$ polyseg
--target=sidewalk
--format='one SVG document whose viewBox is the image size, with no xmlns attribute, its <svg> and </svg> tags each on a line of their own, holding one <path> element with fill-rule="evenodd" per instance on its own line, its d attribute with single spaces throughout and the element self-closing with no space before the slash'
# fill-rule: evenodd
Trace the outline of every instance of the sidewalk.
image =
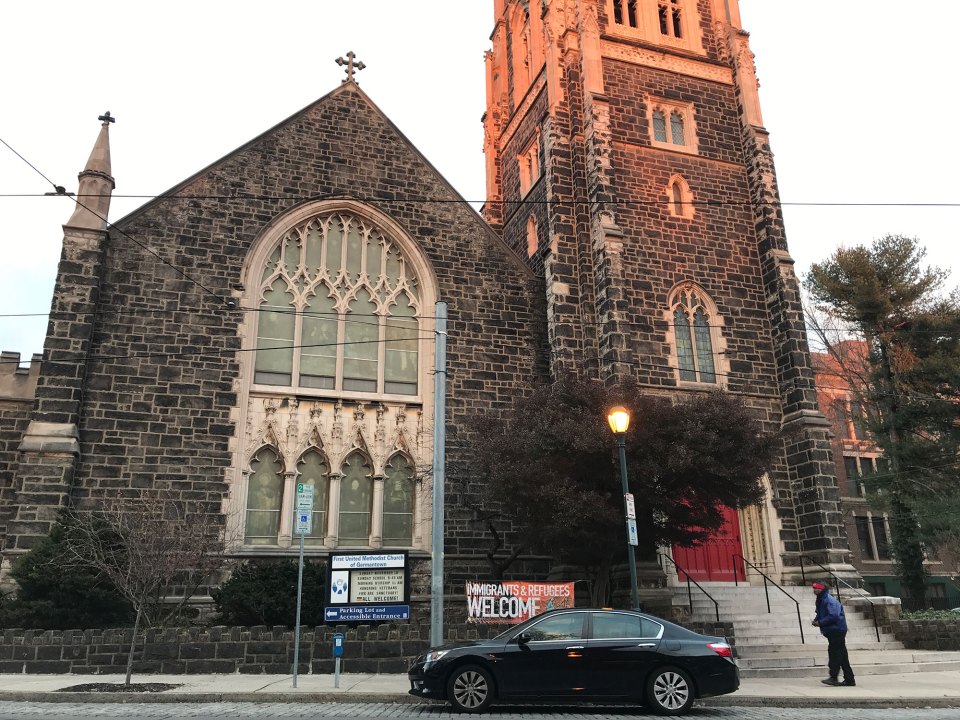
<svg viewBox="0 0 960 720">
<path fill-rule="evenodd" d="M 75 685 L 93 683 L 123 683 L 123 675 L 7 675 L 0 675 L 0 701 L 82 702 L 105 703 L 134 702 L 164 703 L 171 702 L 328 702 L 407 703 L 427 702 L 406 694 L 409 687 L 406 675 L 343 674 L 340 678 L 340 688 L 335 688 L 333 675 L 302 675 L 298 677 L 298 687 L 293 690 L 290 676 L 266 675 L 133 675 L 134 683 L 170 683 L 180 687 L 160 693 L 63 693 L 56 690 Z M 920 672 L 895 675 L 864 675 L 858 679 L 858 687 L 828 687 L 815 678 L 789 679 L 745 679 L 737 693 L 705 700 L 705 705 L 807 707 L 825 706 L 840 707 L 882 706 L 887 707 L 960 707 L 960 671 Z"/>
</svg>

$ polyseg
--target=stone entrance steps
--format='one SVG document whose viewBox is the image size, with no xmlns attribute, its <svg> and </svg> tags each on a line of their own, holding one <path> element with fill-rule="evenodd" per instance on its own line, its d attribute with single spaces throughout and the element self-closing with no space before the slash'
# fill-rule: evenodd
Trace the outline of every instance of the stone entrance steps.
<svg viewBox="0 0 960 720">
<path fill-rule="evenodd" d="M 719 602 L 720 620 L 733 623 L 736 638 L 737 660 L 743 678 L 823 677 L 827 675 L 827 642 L 810 623 L 815 613 L 814 596 L 808 587 L 787 587 L 790 598 L 775 587 L 769 586 L 769 603 L 763 587 L 725 584 L 704 584 L 705 589 Z M 848 626 L 847 645 L 856 675 L 874 675 L 951 670 L 960 670 L 960 652 L 945 652 L 908 650 L 890 634 L 881 631 L 879 643 L 872 619 L 845 603 Z M 707 622 L 716 620 L 714 603 L 694 588 L 692 619 Z M 682 608 L 690 607 L 686 585 L 674 588 L 674 606 Z M 789 598 L 798 600 L 805 642 L 801 642 L 796 605 Z"/>
</svg>

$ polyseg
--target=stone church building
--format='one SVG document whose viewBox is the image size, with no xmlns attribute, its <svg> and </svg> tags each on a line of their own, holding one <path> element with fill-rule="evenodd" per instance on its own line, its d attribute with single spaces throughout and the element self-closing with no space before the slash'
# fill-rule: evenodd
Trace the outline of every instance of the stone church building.
<svg viewBox="0 0 960 720">
<path fill-rule="evenodd" d="M 737 552 L 778 580 L 793 581 L 801 552 L 841 574 L 853 575 L 831 457 L 829 427 L 818 407 L 793 261 L 788 253 L 767 130 L 762 124 L 753 59 L 735 0 L 494 0 L 484 123 L 488 196 L 480 215 L 469 206 L 356 84 L 351 54 L 344 82 L 333 91 L 122 219 L 107 222 L 112 188 L 108 114 L 80 180 L 76 210 L 64 226 L 63 248 L 34 403 L 6 404 L 0 435 L 0 531 L 4 568 L 43 537 L 67 502 L 119 497 L 131 489 L 164 489 L 180 496 L 194 512 L 223 514 L 232 556 L 243 558 L 293 556 L 297 546 L 292 526 L 295 483 L 314 484 L 315 500 L 307 553 L 319 557 L 336 548 L 407 549 L 422 574 L 429 571 L 433 439 L 435 302 L 448 304 L 446 414 L 448 474 L 445 551 L 448 587 L 484 571 L 485 529 L 465 510 L 471 486 L 459 439 L 467 419 L 487 408 L 504 408 L 528 386 L 564 370 L 633 377 L 651 392 L 683 398 L 719 388 L 743 398 L 769 426 L 792 430 L 761 505 L 727 515 L 727 525 L 711 543 L 693 550 L 674 549 L 676 559 L 701 581 L 730 580 Z"/>
</svg>

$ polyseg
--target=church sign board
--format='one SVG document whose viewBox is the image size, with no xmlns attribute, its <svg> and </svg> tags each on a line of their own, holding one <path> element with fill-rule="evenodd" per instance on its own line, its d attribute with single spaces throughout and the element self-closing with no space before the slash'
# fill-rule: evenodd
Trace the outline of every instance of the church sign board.
<svg viewBox="0 0 960 720">
<path fill-rule="evenodd" d="M 329 623 L 392 620 L 408 620 L 410 616 L 409 603 L 409 566 L 406 552 L 387 552 L 383 553 L 336 553 L 330 555 L 327 576 L 328 596 L 323 618 Z"/>
</svg>

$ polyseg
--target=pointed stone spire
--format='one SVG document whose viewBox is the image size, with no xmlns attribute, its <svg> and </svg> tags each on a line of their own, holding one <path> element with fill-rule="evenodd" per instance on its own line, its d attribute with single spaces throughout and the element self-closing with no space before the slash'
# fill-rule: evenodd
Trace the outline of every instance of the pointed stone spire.
<svg viewBox="0 0 960 720">
<path fill-rule="evenodd" d="M 84 170 L 79 175 L 79 184 L 75 211 L 65 227 L 96 230 L 106 230 L 111 196 L 115 183 L 111 173 L 111 163 L 109 141 L 109 125 L 116 121 L 108 112 L 98 118 L 102 123 L 101 130 Z"/>
</svg>

